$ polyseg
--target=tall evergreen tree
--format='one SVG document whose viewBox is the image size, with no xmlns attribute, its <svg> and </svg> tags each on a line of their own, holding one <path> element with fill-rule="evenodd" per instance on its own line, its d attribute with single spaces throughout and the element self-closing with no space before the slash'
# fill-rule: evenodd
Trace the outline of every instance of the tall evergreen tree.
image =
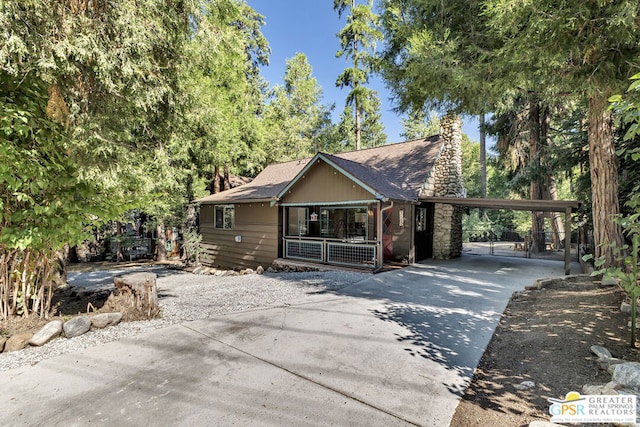
<svg viewBox="0 0 640 427">
<path fill-rule="evenodd" d="M 372 59 L 375 54 L 376 42 L 382 40 L 382 34 L 378 28 L 378 15 L 373 12 L 373 1 L 369 0 L 365 3 L 358 3 L 354 0 L 334 0 L 334 8 L 340 17 L 348 8 L 347 25 L 338 33 L 341 49 L 336 53 L 337 57 L 345 57 L 351 62 L 351 66 L 345 69 L 337 78 L 336 85 L 342 88 L 349 86 L 350 90 L 346 100 L 348 105 L 354 105 L 355 123 L 355 149 L 359 150 L 362 146 L 362 138 L 363 122 L 367 120 L 368 136 L 376 139 L 367 143 L 372 146 L 379 145 L 382 137 L 379 109 L 380 105 L 377 92 L 365 86 L 368 82 L 370 75 L 374 72 Z"/>
<path fill-rule="evenodd" d="M 276 86 L 273 90 L 270 101 L 266 107 L 263 117 L 266 129 L 265 151 L 267 155 L 267 163 L 279 162 L 306 157 L 312 155 L 324 145 L 323 139 L 326 134 L 326 129 L 331 125 L 330 120 L 331 107 L 326 106 L 321 103 L 322 91 L 315 78 L 312 74 L 312 68 L 304 54 L 298 52 L 294 57 L 288 60 L 284 79 L 284 86 Z"/>
<path fill-rule="evenodd" d="M 492 0 L 486 2 L 486 15 L 494 36 L 500 39 L 501 47 L 495 54 L 501 59 L 495 62 L 496 71 L 507 79 L 527 82 L 542 88 L 550 95 L 572 93 L 588 101 L 588 131 L 593 223 L 597 257 L 604 256 L 607 265 L 615 264 L 614 251 L 607 244 L 621 244 L 622 238 L 619 228 L 613 221 L 613 217 L 620 212 L 618 196 L 618 174 L 612 116 L 608 109 L 608 98 L 614 93 L 624 91 L 628 79 L 637 67 L 637 59 L 640 52 L 640 29 L 637 24 L 639 7 L 637 1 L 608 1 L 595 3 L 566 2 L 559 5 L 534 2 L 517 2 L 509 0 Z"/>
<path fill-rule="evenodd" d="M 412 110 L 408 113 L 408 117 L 401 120 L 402 132 L 401 136 L 407 140 L 417 139 L 439 134 L 440 130 L 440 121 L 436 112 L 431 111 L 428 118 L 422 108 L 417 110 Z"/>
</svg>

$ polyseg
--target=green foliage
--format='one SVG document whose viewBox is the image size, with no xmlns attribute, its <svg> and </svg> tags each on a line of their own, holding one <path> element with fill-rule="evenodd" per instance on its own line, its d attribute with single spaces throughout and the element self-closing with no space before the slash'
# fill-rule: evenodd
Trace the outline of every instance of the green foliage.
<svg viewBox="0 0 640 427">
<path fill-rule="evenodd" d="M 75 162 L 67 154 L 71 144 L 63 126 L 47 118 L 47 89 L 41 80 L 31 74 L 18 79 L 1 70 L 0 73 L 0 183 L 0 318 L 4 320 L 15 314 L 26 316 L 35 313 L 43 317 L 49 314 L 52 289 L 53 259 L 56 251 L 66 243 L 75 244 L 87 238 L 87 226 L 94 225 L 104 218 L 114 214 L 124 206 L 112 206 L 98 184 L 83 177 Z"/>
<path fill-rule="evenodd" d="M 402 132 L 401 136 L 407 140 L 411 140 L 421 138 L 425 138 L 429 136 L 440 134 L 440 121 L 438 115 L 435 111 L 431 111 L 428 117 L 426 115 L 424 109 L 419 109 L 417 110 L 412 110 L 408 113 L 408 117 L 401 120 Z"/>
<path fill-rule="evenodd" d="M 204 251 L 200 244 L 202 240 L 202 235 L 197 232 L 197 230 L 192 228 L 187 230 L 183 235 L 183 242 L 182 242 L 184 253 L 184 260 L 187 265 L 198 262 L 200 258 Z"/>
<path fill-rule="evenodd" d="M 466 134 L 464 134 L 462 140 L 462 163 L 463 183 L 464 187 L 467 191 L 467 197 L 471 197 L 475 198 L 480 196 L 480 144 L 471 142 Z"/>
<path fill-rule="evenodd" d="M 45 85 L 31 74 L 19 80 L 4 72 L 0 72 L 0 154 L 3 160 L 0 166 L 0 244 L 9 249 L 20 249 L 48 250 L 60 248 L 66 243 L 74 244 L 86 238 L 82 225 L 91 225 L 95 220 L 111 213 L 107 200 L 104 200 L 97 183 L 83 178 L 75 162 L 67 154 L 70 147 L 70 142 L 62 126 L 46 118 L 47 92 Z"/>
<path fill-rule="evenodd" d="M 363 146 L 373 147 L 386 143 L 386 138 L 380 118 L 380 102 L 377 92 L 365 86 L 368 82 L 370 75 L 376 71 L 375 59 L 376 43 L 382 39 L 382 34 L 378 27 L 379 21 L 379 16 L 373 12 L 373 2 L 370 0 L 365 3 L 358 3 L 354 0 L 334 0 L 334 8 L 340 17 L 348 9 L 347 23 L 338 34 L 341 49 L 336 52 L 336 57 L 344 57 L 351 62 L 351 66 L 346 68 L 337 78 L 336 85 L 341 88 L 347 87 L 351 89 L 346 98 L 346 106 L 354 106 L 355 124 L 354 128 L 355 136 L 355 148 L 359 149 Z"/>
<path fill-rule="evenodd" d="M 628 208 L 636 211 L 640 209 L 640 166 L 640 122 L 640 74 L 636 74 L 629 79 L 632 81 L 624 95 L 615 95 L 610 98 L 611 106 L 612 110 L 616 112 L 616 122 L 617 126 L 624 130 L 624 136 L 618 146 L 617 155 L 621 164 L 621 170 L 625 177 L 621 183 L 621 199 L 625 201 Z"/>
<path fill-rule="evenodd" d="M 267 163 L 271 163 L 308 157 L 327 146 L 336 145 L 336 136 L 331 134 L 330 112 L 334 108 L 321 105 L 322 91 L 315 78 L 312 74 L 312 69 L 305 54 L 299 53 L 287 61 L 287 66 L 284 78 L 285 86 L 275 86 L 272 92 L 270 102 L 265 108 L 263 116 L 266 133 L 264 147 Z"/>
<path fill-rule="evenodd" d="M 486 18 L 480 3 L 460 0 L 444 2 L 437 0 L 382 0 L 381 24 L 385 38 L 384 48 L 379 55 L 379 64 L 384 78 L 395 95 L 398 108 L 403 111 L 418 111 L 424 108 L 439 110 L 453 110 L 475 114 L 481 111 L 489 111 L 493 78 L 491 62 L 487 57 L 494 47 L 494 42 L 486 30 Z"/>
<path fill-rule="evenodd" d="M 637 301 L 640 296 L 640 213 L 635 213 L 627 217 L 620 216 L 616 219 L 616 223 L 620 225 L 631 242 L 631 245 L 625 244 L 621 247 L 616 245 L 615 242 L 611 244 L 613 251 L 619 262 L 617 266 L 608 266 L 605 257 L 598 257 L 594 262 L 596 269 L 592 272 L 592 276 L 596 276 L 603 275 L 603 278 L 613 279 L 617 280 L 620 286 L 624 289 L 631 301 L 632 308 L 631 313 L 631 321 L 630 346 L 635 348 L 636 342 L 636 325 Z M 593 255 L 588 254 L 583 257 L 584 261 L 589 261 L 593 259 Z"/>
</svg>

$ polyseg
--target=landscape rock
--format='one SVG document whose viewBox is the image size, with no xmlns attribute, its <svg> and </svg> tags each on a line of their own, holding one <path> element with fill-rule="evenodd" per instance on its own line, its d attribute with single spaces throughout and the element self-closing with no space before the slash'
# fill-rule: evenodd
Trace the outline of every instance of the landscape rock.
<svg viewBox="0 0 640 427">
<path fill-rule="evenodd" d="M 613 365 L 609 368 L 608 372 L 612 374 L 612 381 L 625 387 L 634 388 L 640 388 L 640 363 L 634 362 L 630 362 L 626 363 Z"/>
<path fill-rule="evenodd" d="M 0 336 L 0 353 L 3 352 L 5 344 L 7 340 L 7 338 L 2 336 Z"/>
<path fill-rule="evenodd" d="M 631 304 L 625 301 L 622 301 L 621 303 L 620 310 L 621 312 L 626 313 L 631 313 Z"/>
<path fill-rule="evenodd" d="M 602 392 L 604 385 L 586 384 L 585 384 L 582 389 L 582 394 L 585 395 L 599 395 L 603 394 Z"/>
<path fill-rule="evenodd" d="M 527 390 L 535 387 L 535 382 L 531 381 L 524 381 L 514 387 L 518 390 Z"/>
<path fill-rule="evenodd" d="M 118 324 L 121 320 L 123 316 L 122 313 L 116 312 L 112 313 L 101 313 L 91 317 L 91 327 L 101 329 L 110 326 Z"/>
<path fill-rule="evenodd" d="M 71 338 L 82 335 L 90 330 L 91 326 L 91 319 L 87 316 L 79 316 L 71 319 L 64 323 L 63 327 L 64 333 L 67 338 Z"/>
<path fill-rule="evenodd" d="M 260 264 L 256 269 L 256 274 L 262 274 L 264 273 L 264 269 Z"/>
<path fill-rule="evenodd" d="M 4 346 L 4 352 L 8 352 L 20 350 L 26 347 L 29 343 L 29 341 L 33 335 L 33 333 L 26 331 L 24 332 L 18 333 L 10 337 L 6 342 Z"/>
<path fill-rule="evenodd" d="M 54 338 L 59 336 L 63 329 L 63 322 L 60 320 L 53 320 L 45 325 L 33 335 L 29 341 L 29 344 L 36 346 L 41 346 L 45 344 Z"/>
<path fill-rule="evenodd" d="M 611 358 L 613 357 L 609 350 L 604 347 L 597 345 L 592 345 L 590 348 L 592 352 L 598 356 L 600 358 Z"/>
<path fill-rule="evenodd" d="M 618 364 L 626 363 L 626 361 L 620 359 L 614 358 L 599 358 L 597 362 L 600 369 L 608 371 L 611 365 Z"/>
</svg>

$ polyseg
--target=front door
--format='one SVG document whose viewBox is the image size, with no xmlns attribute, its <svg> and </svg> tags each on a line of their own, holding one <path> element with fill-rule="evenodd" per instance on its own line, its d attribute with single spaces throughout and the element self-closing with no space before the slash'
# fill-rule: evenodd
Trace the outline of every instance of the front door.
<svg viewBox="0 0 640 427">
<path fill-rule="evenodd" d="M 418 261 L 433 257 L 433 238 L 434 216 L 435 203 L 423 203 L 415 208 L 416 217 L 415 220 L 415 247 L 416 261 Z"/>
</svg>

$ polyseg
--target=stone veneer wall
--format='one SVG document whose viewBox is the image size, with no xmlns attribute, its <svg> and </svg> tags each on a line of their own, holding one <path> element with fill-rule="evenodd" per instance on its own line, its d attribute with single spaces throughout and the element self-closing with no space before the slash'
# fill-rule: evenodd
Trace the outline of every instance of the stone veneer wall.
<svg viewBox="0 0 640 427">
<path fill-rule="evenodd" d="M 445 140 L 436 164 L 423 188 L 422 195 L 440 197 L 465 197 L 465 192 L 463 187 L 462 172 L 462 124 L 458 115 L 449 114 L 441 119 L 441 137 Z M 460 256 L 462 251 L 462 216 L 463 208 L 439 203 L 435 205 L 433 251 L 433 257 L 437 259 L 447 259 Z"/>
</svg>

